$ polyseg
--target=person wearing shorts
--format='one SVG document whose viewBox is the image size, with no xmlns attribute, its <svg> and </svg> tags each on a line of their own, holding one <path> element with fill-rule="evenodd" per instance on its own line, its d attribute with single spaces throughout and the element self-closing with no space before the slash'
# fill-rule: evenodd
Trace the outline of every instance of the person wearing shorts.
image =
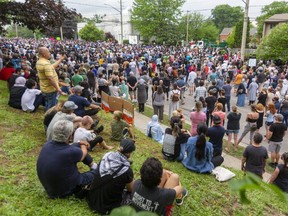
<svg viewBox="0 0 288 216">
<path fill-rule="evenodd" d="M 266 138 L 267 138 L 269 144 L 268 149 L 271 153 L 271 161 L 269 164 L 271 167 L 276 168 L 278 164 L 278 162 L 280 158 L 280 154 L 279 154 L 281 147 L 283 139 L 283 138 L 285 135 L 287 128 L 287 127 L 283 122 L 283 115 L 281 114 L 276 114 L 275 117 L 274 123 L 272 123 L 270 127 Z"/>
<path fill-rule="evenodd" d="M 230 152 L 230 148 L 232 136 L 233 133 L 234 141 L 234 147 L 236 151 L 237 149 L 237 140 L 240 127 L 240 123 L 241 113 L 238 112 L 237 107 L 238 106 L 232 106 L 232 112 L 229 113 L 227 117 L 228 120 L 226 133 L 227 133 L 228 136 L 227 147 L 225 147 L 225 151 Z"/>
</svg>

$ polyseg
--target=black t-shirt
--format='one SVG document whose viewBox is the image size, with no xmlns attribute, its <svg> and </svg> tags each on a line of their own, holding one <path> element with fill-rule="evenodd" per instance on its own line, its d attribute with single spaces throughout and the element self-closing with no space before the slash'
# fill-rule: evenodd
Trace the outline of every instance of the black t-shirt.
<svg viewBox="0 0 288 216">
<path fill-rule="evenodd" d="M 227 126 L 227 130 L 239 130 L 240 128 L 240 124 L 239 124 L 241 116 L 241 113 L 230 112 L 227 117 L 228 121 Z"/>
<path fill-rule="evenodd" d="M 269 131 L 273 133 L 270 139 L 270 141 L 277 142 L 282 142 L 283 140 L 284 133 L 287 129 L 287 126 L 283 123 L 274 123 L 270 126 Z"/>
<path fill-rule="evenodd" d="M 181 132 L 178 137 L 176 137 L 174 149 L 174 157 L 172 158 L 176 159 L 180 154 L 181 146 L 181 144 L 186 144 L 188 139 L 190 136 L 187 134 Z M 170 128 L 166 128 L 165 133 L 166 134 L 168 134 L 172 135 L 172 129 Z"/>
<path fill-rule="evenodd" d="M 129 78 L 128 76 L 127 83 L 129 83 L 129 85 L 133 87 L 134 86 L 136 86 L 134 85 L 138 82 L 137 81 L 136 77 L 132 76 L 130 76 Z M 129 91 L 132 91 L 132 88 L 129 87 Z M 134 91 L 136 89 L 135 87 Z"/>
<path fill-rule="evenodd" d="M 155 187 L 153 188 L 148 188 L 142 184 L 141 180 L 136 180 L 134 183 L 132 193 L 132 205 L 135 209 L 137 211 L 148 211 L 157 213 L 159 215 L 164 216 L 165 214 L 165 207 L 173 204 L 174 200 L 176 197 L 176 191 L 173 189 Z"/>
<path fill-rule="evenodd" d="M 288 168 L 283 165 L 285 164 L 279 164 L 278 167 L 279 171 L 280 171 L 277 177 L 274 181 L 273 183 L 276 185 L 282 190 L 287 193 L 288 193 Z"/>
<path fill-rule="evenodd" d="M 214 109 L 215 104 L 217 100 L 215 96 L 209 96 L 205 98 L 205 101 L 207 105 L 207 111 L 208 111 L 212 112 Z"/>
<path fill-rule="evenodd" d="M 218 102 L 222 104 L 223 106 L 223 107 L 222 111 L 225 112 L 226 108 L 225 110 L 226 98 L 224 97 L 219 97 L 218 100 Z"/>
<path fill-rule="evenodd" d="M 66 143 L 62 143 L 53 141 L 49 141 L 44 144 L 37 161 L 37 174 L 40 181 L 48 194 L 50 198 L 64 197 L 72 194 L 76 187 L 76 186 L 80 184 L 82 180 L 82 175 L 78 172 L 77 163 L 81 160 L 83 153 L 80 147 L 75 145 L 69 145 Z"/>
<path fill-rule="evenodd" d="M 266 148 L 262 146 L 256 147 L 252 145 L 250 145 L 246 147 L 243 153 L 243 157 L 247 158 L 246 159 L 246 171 L 251 172 L 261 177 L 262 177 L 263 172 L 264 168 L 264 160 L 268 159 L 268 153 Z"/>
<path fill-rule="evenodd" d="M 213 150 L 214 148 L 213 155 L 214 156 L 221 155 L 222 153 L 223 139 L 225 132 L 225 131 L 224 127 L 220 126 L 213 126 L 209 128 L 208 129 L 206 136 L 209 137 L 209 143 L 210 141 L 213 145 Z"/>
<path fill-rule="evenodd" d="M 90 190 L 87 196 L 87 201 L 90 208 L 95 211 L 99 213 L 104 214 L 108 213 L 113 209 L 121 206 L 122 198 L 122 194 L 126 184 L 131 183 L 133 180 L 133 172 L 131 168 L 129 166 L 129 169 L 121 175 L 104 184 L 97 188 Z M 98 172 L 95 177 L 95 181 L 97 181 L 97 179 L 101 178 L 99 172 Z"/>
</svg>

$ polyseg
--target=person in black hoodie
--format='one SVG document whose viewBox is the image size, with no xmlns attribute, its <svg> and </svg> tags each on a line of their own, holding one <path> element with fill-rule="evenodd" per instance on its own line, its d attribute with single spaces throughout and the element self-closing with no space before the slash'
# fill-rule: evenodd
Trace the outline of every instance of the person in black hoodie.
<svg viewBox="0 0 288 216">
<path fill-rule="evenodd" d="M 237 150 L 237 145 L 236 147 L 238 135 L 240 127 L 240 123 L 241 113 L 239 113 L 236 106 L 232 106 L 232 112 L 229 113 L 227 117 L 228 121 L 227 126 L 227 131 L 226 129 L 228 136 L 227 147 L 225 147 L 225 151 L 230 152 L 230 147 L 232 136 L 233 133 L 234 141 L 234 146 Z"/>
<path fill-rule="evenodd" d="M 18 77 L 15 81 L 15 83 L 13 87 L 11 88 L 10 93 L 8 104 L 10 106 L 17 109 L 22 109 L 21 102 L 22 95 L 23 95 L 26 89 L 25 85 L 26 81 L 27 80 L 23 77 Z"/>
</svg>

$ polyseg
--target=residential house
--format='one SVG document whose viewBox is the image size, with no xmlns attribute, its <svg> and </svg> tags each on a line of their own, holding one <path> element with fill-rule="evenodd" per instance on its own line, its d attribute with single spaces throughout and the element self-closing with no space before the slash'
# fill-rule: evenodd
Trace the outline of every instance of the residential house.
<svg viewBox="0 0 288 216">
<path fill-rule="evenodd" d="M 270 17 L 264 21 L 262 37 L 265 37 L 271 30 L 273 28 L 278 25 L 285 23 L 288 23 L 288 13 L 285 13 L 281 14 L 276 14 Z"/>
</svg>

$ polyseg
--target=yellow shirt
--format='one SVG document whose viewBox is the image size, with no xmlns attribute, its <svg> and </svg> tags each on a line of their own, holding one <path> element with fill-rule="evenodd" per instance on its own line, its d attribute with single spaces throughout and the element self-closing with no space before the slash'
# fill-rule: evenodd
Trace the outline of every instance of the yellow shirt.
<svg viewBox="0 0 288 216">
<path fill-rule="evenodd" d="M 57 84 L 58 82 L 58 76 L 55 70 L 53 65 L 50 62 L 50 61 L 44 58 L 40 58 L 37 62 L 36 64 L 36 68 L 38 72 L 38 75 L 40 83 L 40 90 L 44 93 L 51 93 L 56 91 L 56 89 L 52 86 L 47 78 L 49 76 L 53 77 L 54 80 Z"/>
<path fill-rule="evenodd" d="M 243 74 L 238 74 L 235 79 L 234 83 L 238 85 L 242 82 Z"/>
</svg>

